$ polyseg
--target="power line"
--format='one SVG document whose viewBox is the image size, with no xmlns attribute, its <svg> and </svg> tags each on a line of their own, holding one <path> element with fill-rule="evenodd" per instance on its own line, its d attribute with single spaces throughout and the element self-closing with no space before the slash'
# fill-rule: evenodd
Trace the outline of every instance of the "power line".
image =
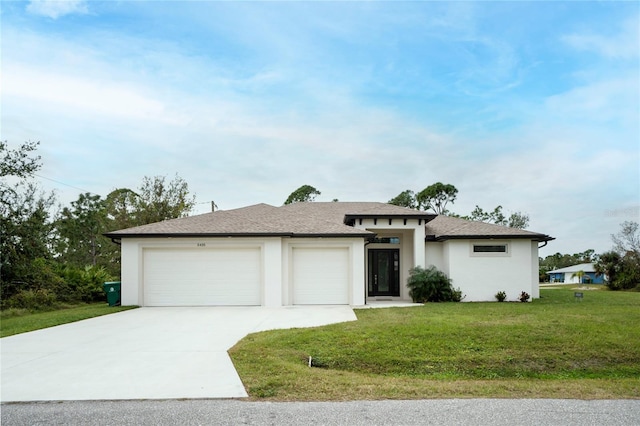
<svg viewBox="0 0 640 426">
<path fill-rule="evenodd" d="M 83 192 L 88 193 L 95 195 L 101 195 L 91 191 L 71 185 L 65 183 L 57 180 L 42 176 L 34 173 L 33 175 L 40 178 L 48 180 L 52 182 L 72 188 Z"/>
</svg>

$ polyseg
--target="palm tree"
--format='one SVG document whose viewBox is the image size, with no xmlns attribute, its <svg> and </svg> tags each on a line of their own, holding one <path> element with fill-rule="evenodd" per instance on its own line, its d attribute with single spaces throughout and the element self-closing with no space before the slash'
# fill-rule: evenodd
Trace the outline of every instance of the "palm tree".
<svg viewBox="0 0 640 426">
<path fill-rule="evenodd" d="M 578 277 L 579 281 L 579 283 L 582 283 L 583 281 L 583 277 L 585 276 L 585 272 L 582 270 L 580 270 L 572 274 L 571 278 Z"/>
</svg>

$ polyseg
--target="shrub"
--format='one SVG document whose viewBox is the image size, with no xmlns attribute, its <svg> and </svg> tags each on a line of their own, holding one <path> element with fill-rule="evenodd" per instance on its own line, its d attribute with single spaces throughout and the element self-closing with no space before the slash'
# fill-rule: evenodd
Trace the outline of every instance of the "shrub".
<svg viewBox="0 0 640 426">
<path fill-rule="evenodd" d="M 529 298 L 530 300 L 530 296 L 527 292 L 523 291 L 522 291 L 519 297 L 520 302 L 528 302 Z"/>
<path fill-rule="evenodd" d="M 32 310 L 42 310 L 48 308 L 55 308 L 59 302 L 63 303 L 94 302 L 105 301 L 106 297 L 103 288 L 103 282 L 113 281 L 113 277 L 108 273 L 104 267 L 98 266 L 79 267 L 60 264 L 54 261 L 41 258 L 36 258 L 29 264 L 29 268 L 21 272 L 20 281 L 6 282 L 1 283 L 1 297 L 0 308 L 20 308 Z"/>
<path fill-rule="evenodd" d="M 65 265 L 58 268 L 58 273 L 64 280 L 69 288 L 69 292 L 67 298 L 75 302 L 88 302 L 105 301 L 105 296 L 102 283 L 113 280 L 112 276 L 108 273 L 104 267 L 98 266 L 89 266 L 81 268 Z"/>
<path fill-rule="evenodd" d="M 452 290 L 452 299 L 451 301 L 455 302 L 459 302 L 463 300 L 464 298 L 465 297 L 460 289 L 461 288 L 457 288 Z"/>
<path fill-rule="evenodd" d="M 50 302 L 49 308 L 54 308 L 57 301 L 63 301 L 57 296 L 65 294 L 65 282 L 56 273 L 52 261 L 42 258 L 36 258 L 17 272 L 19 279 L 8 283 L 2 281 L 2 298 L 1 305 L 2 309 L 15 307 L 32 310 L 37 310 L 47 308 L 46 304 Z"/>
<path fill-rule="evenodd" d="M 500 292 L 496 293 L 494 297 L 496 298 L 498 302 L 503 302 L 505 301 L 507 296 L 505 292 L 503 291 L 498 291 Z"/>
<path fill-rule="evenodd" d="M 6 301 L 6 305 L 10 308 L 19 309 L 24 309 L 32 311 L 51 309 L 55 308 L 57 304 L 57 300 L 55 295 L 45 289 L 40 289 L 36 290 L 21 290 Z"/>
<path fill-rule="evenodd" d="M 425 269 L 420 266 L 410 269 L 410 276 L 406 285 L 411 289 L 409 293 L 413 301 L 418 303 L 431 302 L 460 301 L 463 297 L 461 291 L 453 288 L 450 280 L 444 273 L 433 266 Z"/>
</svg>

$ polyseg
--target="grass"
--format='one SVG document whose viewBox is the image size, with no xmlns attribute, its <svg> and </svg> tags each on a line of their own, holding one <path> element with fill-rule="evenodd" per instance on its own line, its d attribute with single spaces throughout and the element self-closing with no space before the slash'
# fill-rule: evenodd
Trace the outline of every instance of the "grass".
<svg viewBox="0 0 640 426">
<path fill-rule="evenodd" d="M 95 303 L 93 304 L 83 304 L 46 312 L 30 312 L 26 310 L 18 310 L 12 309 L 0 312 L 0 337 L 4 337 L 54 326 L 82 320 L 135 308 L 134 306 L 112 307 L 105 303 Z"/>
<path fill-rule="evenodd" d="M 640 398 L 640 298 L 640 293 L 585 291 L 583 301 L 576 301 L 572 288 L 541 289 L 542 298 L 530 303 L 456 303 L 428 304 L 423 307 L 356 310 L 358 321 L 308 329 L 278 330 L 249 335 L 230 350 L 230 355 L 252 399 L 282 400 L 337 400 L 489 397 L 494 398 L 515 397 L 538 398 Z M 309 355 L 315 368 L 308 368 Z"/>
</svg>

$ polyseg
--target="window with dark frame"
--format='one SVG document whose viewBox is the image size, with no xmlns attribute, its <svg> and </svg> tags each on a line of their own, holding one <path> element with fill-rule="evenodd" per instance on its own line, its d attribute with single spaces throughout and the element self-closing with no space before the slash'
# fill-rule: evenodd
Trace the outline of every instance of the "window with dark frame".
<svg viewBox="0 0 640 426">
<path fill-rule="evenodd" d="M 381 244 L 400 244 L 400 238 L 398 237 L 376 237 L 372 242 L 372 243 Z"/>
<path fill-rule="evenodd" d="M 474 245 L 473 248 L 473 252 L 476 253 L 507 253 L 507 245 L 503 244 L 504 245 Z"/>
</svg>

